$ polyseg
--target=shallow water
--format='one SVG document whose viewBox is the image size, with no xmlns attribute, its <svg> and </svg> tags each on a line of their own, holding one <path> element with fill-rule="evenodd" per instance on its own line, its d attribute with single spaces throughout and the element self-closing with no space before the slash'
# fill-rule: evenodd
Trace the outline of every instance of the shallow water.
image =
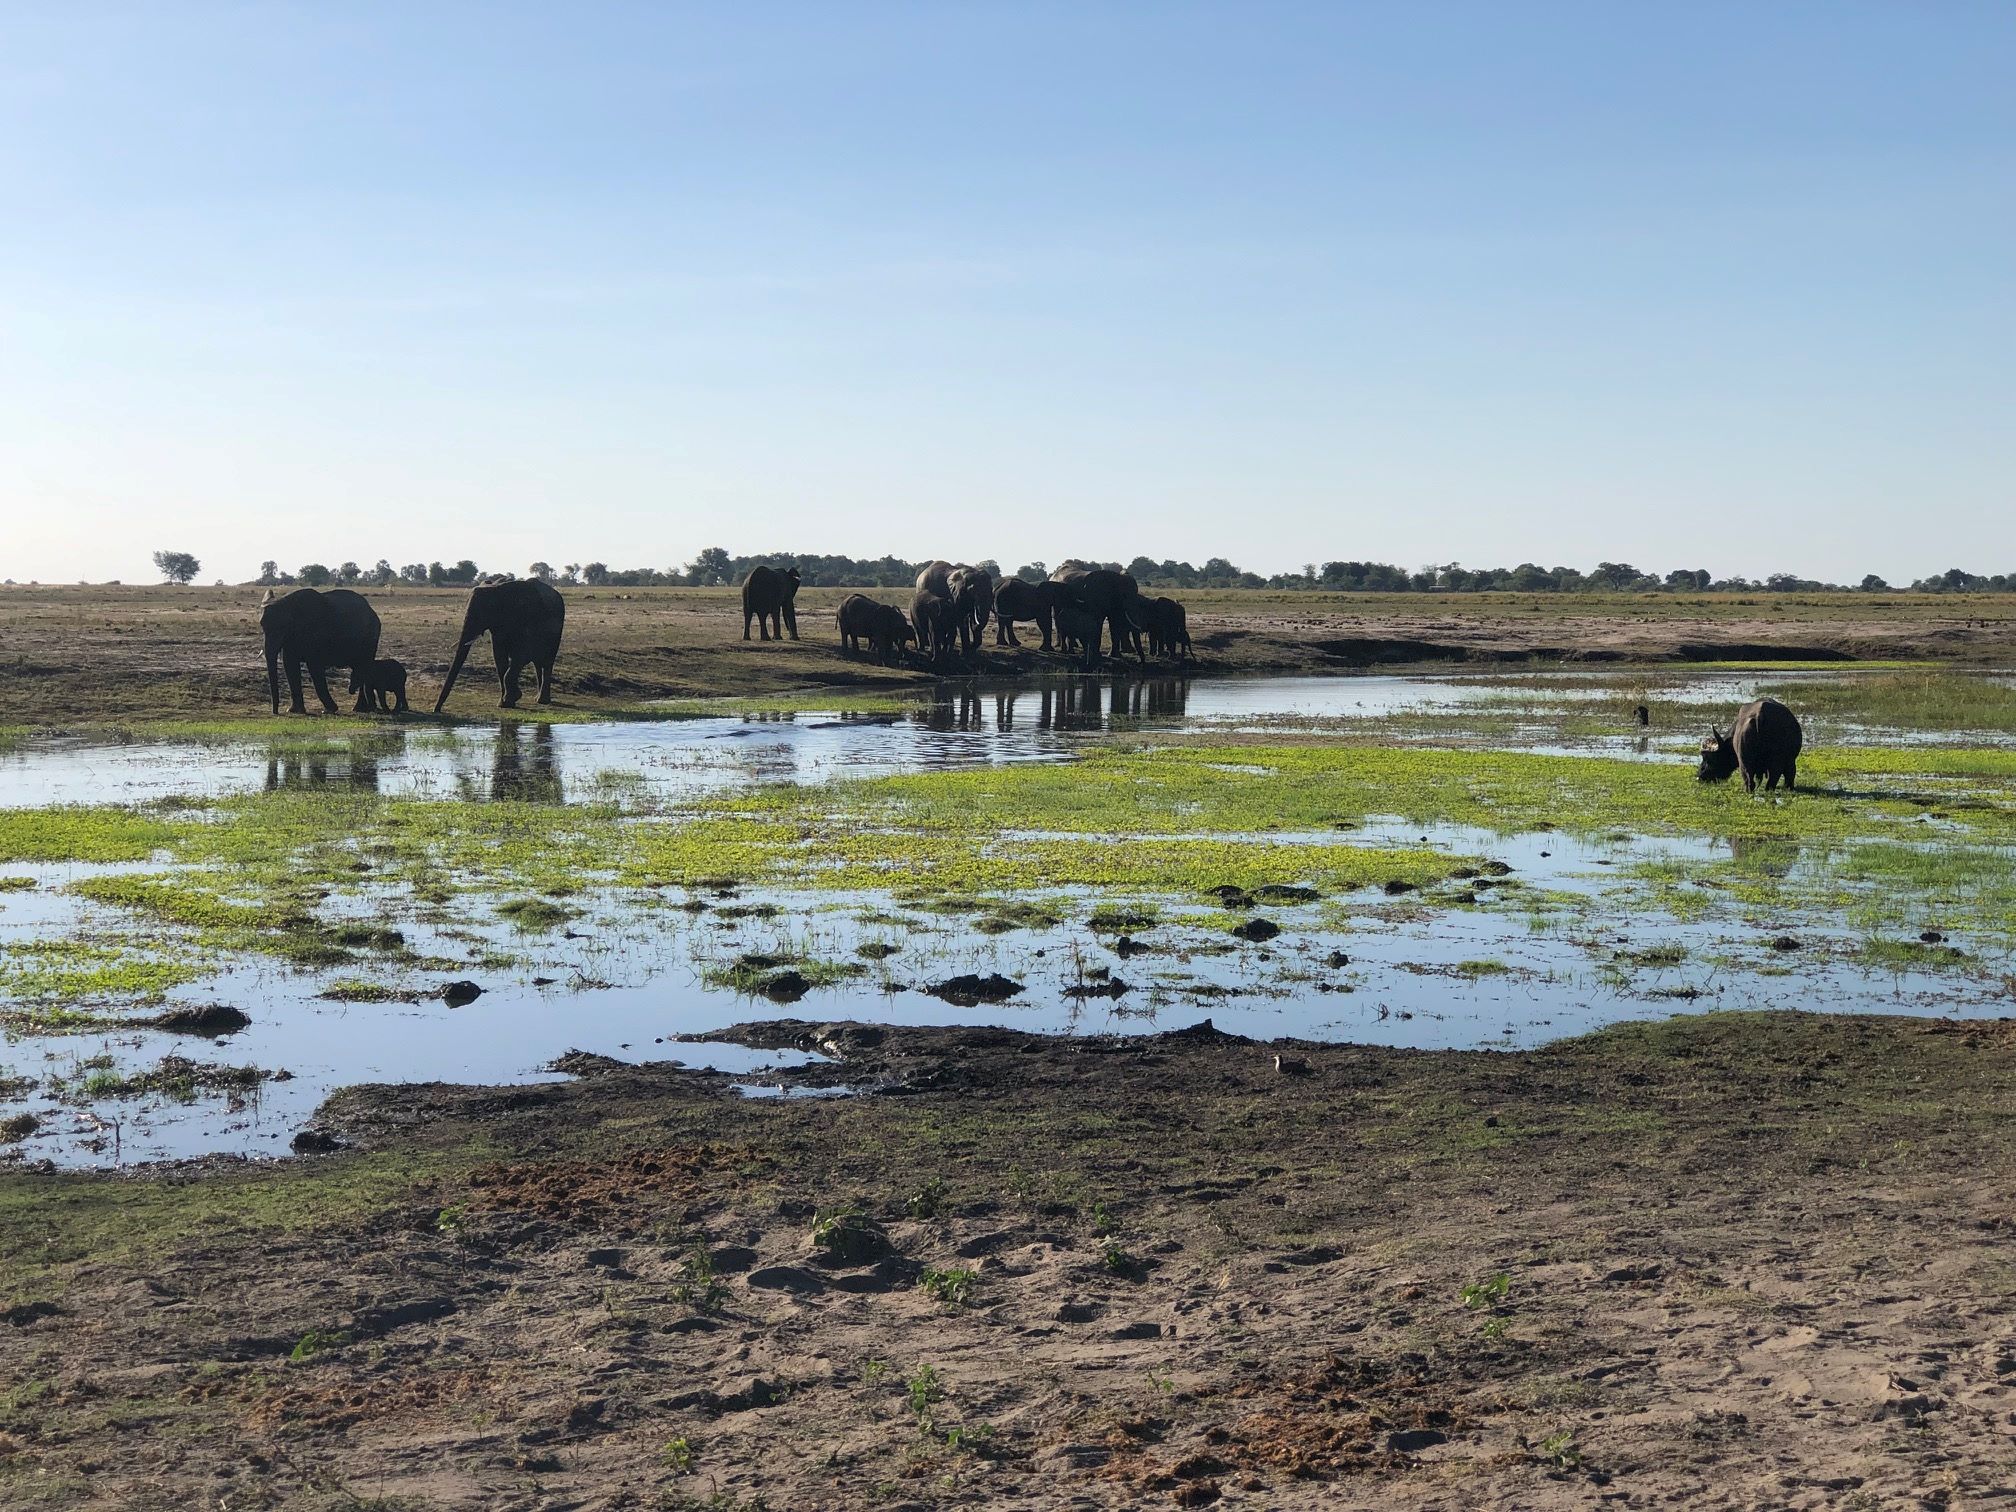
<svg viewBox="0 0 2016 1512">
<path fill-rule="evenodd" d="M 169 1002 L 240 1006 L 253 1024 L 216 1043 L 147 1029 L 10 1039 L 0 1053 L 0 1077 L 34 1078 L 36 1090 L 0 1099 L 0 1116 L 28 1110 L 45 1122 L 14 1157 L 93 1165 L 215 1153 L 279 1154 L 332 1088 L 368 1081 L 527 1082 L 567 1050 L 717 1068 L 764 1094 L 767 1076 L 807 1057 L 676 1038 L 776 1015 L 910 1024 L 995 1023 L 1053 1032 L 1151 1032 L 1210 1018 L 1225 1031 L 1418 1047 L 1531 1046 L 1617 1021 L 1722 1007 L 1982 1014 L 2010 1011 L 1995 975 L 1870 971 L 1844 959 L 1858 934 L 1804 924 L 1797 953 L 1773 954 L 1763 928 L 1724 917 L 1695 925 L 1637 911 L 1607 937 L 1603 908 L 1550 910 L 1549 894 L 1588 901 L 1642 860 L 1727 858 L 1728 848 L 1668 840 L 1577 841 L 1553 832 L 1516 836 L 1375 824 L 1320 841 L 1416 845 L 1508 863 L 1509 878 L 1481 883 L 1475 906 L 1367 894 L 1257 910 L 1284 931 L 1263 945 L 1230 940 L 1207 902 L 1174 899 L 1158 924 L 1133 931 L 1149 951 L 1126 959 L 1081 923 L 987 936 L 959 916 L 921 915 L 886 897 L 838 908 L 829 894 L 743 894 L 781 910 L 775 919 L 724 916 L 718 896 L 700 913 L 615 892 L 575 901 L 587 910 L 568 930 L 528 941 L 501 922 L 444 930 L 413 921 L 400 898 L 355 901 L 344 910 L 365 918 L 388 906 L 416 952 L 463 958 L 486 942 L 537 956 L 527 972 L 465 970 L 487 989 L 475 1002 L 338 1003 L 317 995 L 356 966 L 304 974 L 259 957 L 232 958 Z M 257 744 L 32 745 L 0 758 L 0 804 L 134 801 L 294 787 L 348 786 L 388 794 L 561 803 L 640 793 L 674 799 L 751 784 L 1062 758 L 1115 730 L 1228 730 L 1299 718 L 1372 720 L 1502 698 L 1526 679 L 1467 676 L 1220 680 L 1067 678 L 1035 689 L 949 684 L 926 709 L 902 716 L 743 718 L 561 725 L 508 721 L 495 730 L 414 726 L 372 734 L 357 751 L 275 752 Z M 53 1098 L 49 1078 L 147 1069 L 168 1055 L 288 1073 L 244 1096 Z M 786 1006 L 707 985 L 702 974 L 750 952 L 851 960 L 867 941 L 897 945 L 894 957 Z M 38 882 L 35 891 L 0 894 L 0 945 L 130 922 L 62 890 L 100 867 L 7 867 Z M 998 971 L 1026 985 L 1003 1006 L 958 1009 L 915 989 L 961 973 Z M 1074 998 L 1102 970 L 1130 984 L 1119 998 Z M 1734 700 L 1764 674 L 1733 673 L 1704 680 Z M 1588 701 L 1623 699 L 1618 683 L 1591 676 Z M 1643 951 L 1674 946 L 1677 964 L 1643 964 Z M 1615 742 L 1636 748 L 1624 703 Z M 1688 757 L 1647 747 L 1641 754 L 1686 765 Z"/>
<path fill-rule="evenodd" d="M 844 775 L 866 776 L 1017 761 L 1061 759 L 1090 740 L 1119 731 L 1259 733 L 1287 722 L 1360 722 L 1473 709 L 1517 694 L 1616 705 L 1617 729 L 1563 750 L 1671 758 L 1629 722 L 1632 697 L 1611 675 L 1589 673 L 1586 685 L 1560 689 L 1561 673 L 1484 676 L 1474 673 L 1275 678 L 1067 676 L 1011 685 L 974 681 L 941 683 L 930 700 L 904 715 L 812 712 L 791 715 L 562 724 L 503 719 L 495 729 L 388 721 L 363 725 L 342 716 L 303 718 L 285 750 L 260 741 L 102 743 L 76 739 L 32 742 L 0 756 L 0 807 L 141 801 L 330 786 L 403 796 L 567 802 L 599 797 L 612 779 L 673 799 L 760 782 L 816 783 Z M 1708 674 L 1667 696 L 1747 698 L 1763 673 Z M 1500 744 L 1538 750 L 1515 729 Z M 296 749 L 313 746 L 326 729 L 329 749 Z"/>
</svg>

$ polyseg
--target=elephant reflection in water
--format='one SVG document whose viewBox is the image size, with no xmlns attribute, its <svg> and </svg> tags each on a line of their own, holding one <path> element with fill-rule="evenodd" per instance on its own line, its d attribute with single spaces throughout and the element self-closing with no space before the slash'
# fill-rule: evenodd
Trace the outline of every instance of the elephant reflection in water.
<svg viewBox="0 0 2016 1512">
<path fill-rule="evenodd" d="M 373 793 L 379 792 L 380 770 L 378 757 L 355 753 L 283 753 L 276 750 L 268 753 L 265 786 L 267 792 L 301 789 L 315 789 L 335 786 Z"/>
<path fill-rule="evenodd" d="M 1031 709 L 1037 730 L 1096 731 L 1105 728 L 1110 718 L 1169 720 L 1182 717 L 1187 711 L 1189 679 L 1168 677 L 1140 680 L 1116 677 L 1110 685 L 1095 677 L 1078 677 L 1046 682 L 1033 689 L 1004 690 L 996 694 L 996 724 L 1001 730 L 1013 729 L 1024 708 Z"/>
<path fill-rule="evenodd" d="M 1146 679 L 1116 681 L 1112 711 L 1114 717 L 1125 716 L 1132 719 L 1172 719 L 1182 717 L 1187 711 L 1189 679 L 1176 677 L 1159 677 Z"/>
<path fill-rule="evenodd" d="M 496 800 L 558 805 L 566 801 L 557 766 L 553 726 L 542 722 L 527 724 L 522 720 L 502 720 L 494 738 L 490 796 Z"/>
<path fill-rule="evenodd" d="M 941 683 L 934 688 L 932 700 L 924 716 L 924 724 L 927 729 L 938 732 L 957 731 L 977 731 L 985 728 L 981 696 L 970 683 Z"/>
<path fill-rule="evenodd" d="M 1091 675 L 1044 680 L 1033 687 L 996 689 L 992 694 L 993 728 L 1011 732 L 1020 721 L 1032 715 L 1038 731 L 1100 731 L 1113 719 L 1174 720 L 1186 715 L 1190 679 L 1181 677 L 1113 678 L 1110 682 Z M 986 729 L 986 698 L 969 683 L 939 683 L 923 720 L 926 727 L 935 731 L 976 731 Z"/>
</svg>

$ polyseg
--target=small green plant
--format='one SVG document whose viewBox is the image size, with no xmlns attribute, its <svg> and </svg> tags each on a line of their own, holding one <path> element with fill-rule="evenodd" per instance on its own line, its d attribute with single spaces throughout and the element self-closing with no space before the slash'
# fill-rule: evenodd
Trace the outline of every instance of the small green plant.
<svg viewBox="0 0 2016 1512">
<path fill-rule="evenodd" d="M 1468 1284 L 1461 1288 L 1458 1296 L 1465 1309 L 1476 1310 L 1489 1309 L 1502 1302 L 1507 1295 L 1511 1284 L 1509 1274 L 1501 1272 L 1487 1281 Z"/>
<path fill-rule="evenodd" d="M 963 1307 L 970 1304 L 978 1277 L 974 1270 L 959 1268 L 926 1268 L 919 1283 L 920 1289 L 939 1302 L 952 1307 Z"/>
<path fill-rule="evenodd" d="M 1118 1240 L 1110 1237 L 1100 1246 L 1099 1265 L 1110 1274 L 1131 1275 L 1140 1268 L 1140 1261 L 1121 1245 Z"/>
<path fill-rule="evenodd" d="M 682 1436 L 671 1439 L 661 1448 L 659 1460 L 676 1474 L 688 1474 L 693 1470 L 697 1461 L 697 1453 L 688 1439 Z"/>
<path fill-rule="evenodd" d="M 1102 1236 L 1110 1232 L 1114 1225 L 1111 1213 L 1106 1203 L 1102 1200 L 1096 1200 L 1091 1204 L 1090 1219 L 1094 1236 Z"/>
<path fill-rule="evenodd" d="M 814 1247 L 837 1260 L 850 1262 L 874 1258 L 886 1248 L 886 1239 L 879 1227 L 860 1210 L 852 1206 L 820 1210 L 815 1216 L 810 1238 Z"/>
<path fill-rule="evenodd" d="M 465 1205 L 457 1204 L 444 1209 L 437 1215 L 436 1226 L 437 1231 L 445 1235 L 455 1236 L 460 1234 L 466 1209 Z"/>
<path fill-rule="evenodd" d="M 982 1423 L 972 1427 L 954 1426 L 946 1431 L 944 1438 L 946 1449 L 955 1452 L 978 1452 L 990 1443 L 998 1432 L 991 1423 Z"/>
<path fill-rule="evenodd" d="M 1566 1470 L 1580 1467 L 1583 1458 L 1581 1450 L 1575 1443 L 1572 1430 L 1564 1429 L 1541 1441 L 1536 1449 L 1537 1456 Z"/>
<path fill-rule="evenodd" d="M 324 1351 L 340 1347 L 350 1342 L 350 1336 L 347 1332 L 318 1330 L 311 1329 L 303 1335 L 289 1355 L 290 1362 L 301 1363 Z"/>
<path fill-rule="evenodd" d="M 1488 1340 L 1496 1341 L 1505 1337 L 1509 1330 L 1509 1321 L 1502 1317 L 1492 1317 L 1486 1321 L 1481 1330 L 1482 1336 Z"/>
<path fill-rule="evenodd" d="M 1151 1388 L 1159 1395 L 1166 1397 L 1173 1396 L 1175 1388 L 1173 1376 L 1165 1373 L 1159 1374 L 1151 1367 L 1146 1374 Z"/>
<path fill-rule="evenodd" d="M 922 1426 L 929 1429 L 933 1408 L 944 1398 L 943 1384 L 934 1367 L 927 1363 L 918 1366 L 905 1383 L 909 1408 Z"/>
<path fill-rule="evenodd" d="M 704 1247 L 694 1246 L 685 1254 L 680 1263 L 680 1280 L 670 1289 L 673 1299 L 704 1313 L 714 1311 L 727 1297 L 728 1293 L 717 1277 L 711 1256 Z"/>
<path fill-rule="evenodd" d="M 887 1376 L 890 1367 L 887 1361 L 876 1358 L 869 1358 L 862 1363 L 862 1374 L 865 1384 L 876 1385 Z"/>
<path fill-rule="evenodd" d="M 946 1192 L 945 1184 L 942 1178 L 933 1176 L 906 1199 L 905 1210 L 911 1218 L 920 1220 L 933 1218 L 942 1210 Z"/>
</svg>

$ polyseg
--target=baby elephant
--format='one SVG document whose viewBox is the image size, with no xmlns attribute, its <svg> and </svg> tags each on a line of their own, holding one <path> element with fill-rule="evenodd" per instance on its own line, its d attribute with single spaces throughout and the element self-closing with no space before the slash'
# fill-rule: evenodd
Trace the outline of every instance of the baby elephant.
<svg viewBox="0 0 2016 1512">
<path fill-rule="evenodd" d="M 363 669 L 353 669 L 349 692 L 363 694 L 362 707 L 375 709 L 380 712 L 406 712 L 408 708 L 406 688 L 408 671 L 400 661 L 388 658 L 376 660 Z"/>
<path fill-rule="evenodd" d="M 1764 781 L 1767 792 L 1776 788 L 1781 778 L 1788 792 L 1795 787 L 1797 760 L 1803 747 L 1803 732 L 1798 720 L 1784 704 L 1768 697 L 1742 705 L 1727 737 L 1716 726 L 1702 743 L 1698 778 L 1704 782 L 1721 782 L 1740 769 L 1746 792 L 1754 792 L 1759 780 Z"/>
</svg>

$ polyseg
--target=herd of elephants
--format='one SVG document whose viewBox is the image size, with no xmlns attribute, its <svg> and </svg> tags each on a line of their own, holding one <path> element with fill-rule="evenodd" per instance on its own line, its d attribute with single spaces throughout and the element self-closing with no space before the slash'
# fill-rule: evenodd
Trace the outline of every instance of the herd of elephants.
<svg viewBox="0 0 2016 1512">
<path fill-rule="evenodd" d="M 1080 654 L 1087 670 L 1095 666 L 1109 632 L 1113 657 L 1194 659 L 1184 607 L 1174 599 L 1144 595 L 1133 576 L 1118 570 L 1069 561 L 1039 583 L 1012 577 L 1000 582 L 982 568 L 936 560 L 918 572 L 909 612 L 862 594 L 849 594 L 836 608 L 836 623 L 844 650 L 869 650 L 883 664 L 904 660 L 913 642 L 918 656 L 933 665 L 975 653 L 991 618 L 997 647 L 1017 647 L 1016 624 L 1035 624 L 1044 650 Z M 271 709 L 278 714 L 281 668 L 285 670 L 293 713 L 305 713 L 302 681 L 305 670 L 326 712 L 336 712 L 326 679 L 329 668 L 348 667 L 357 710 L 406 710 L 406 668 L 378 655 L 381 623 L 365 597 L 354 590 L 301 588 L 262 601 L 261 620 Z M 536 675 L 538 704 L 548 704 L 566 616 L 563 595 L 545 580 L 504 577 L 472 588 L 451 663 L 433 708 L 441 712 L 476 640 L 489 635 L 504 709 L 518 706 L 525 672 Z M 1717 782 L 1741 772 L 1746 790 L 1793 788 L 1804 735 L 1798 720 L 1782 703 L 1766 697 L 1741 706 L 1727 736 L 1716 727 L 1702 743 L 1698 777 Z M 743 638 L 797 638 L 798 569 L 759 565 L 742 583 Z"/>
<path fill-rule="evenodd" d="M 914 642 L 917 655 L 933 665 L 974 653 L 991 618 L 999 647 L 1021 646 L 1013 626 L 1027 622 L 1040 629 L 1042 649 L 1081 653 L 1088 669 L 1096 663 L 1105 632 L 1110 631 L 1114 656 L 1194 658 L 1183 606 L 1172 598 L 1144 596 L 1134 578 L 1120 571 L 1068 562 L 1040 584 L 1011 579 L 998 584 L 986 570 L 940 560 L 920 570 L 909 613 L 856 592 L 839 603 L 836 618 L 843 649 L 870 649 L 882 663 L 901 662 Z M 304 713 L 304 671 L 326 711 L 337 708 L 325 680 L 330 668 L 349 668 L 356 709 L 406 709 L 405 666 L 378 655 L 381 621 L 364 596 L 352 590 L 303 588 L 262 601 L 261 616 L 270 704 L 277 715 L 282 668 L 289 687 L 291 712 Z M 441 711 L 476 641 L 489 635 L 505 709 L 518 706 L 526 672 L 536 675 L 538 704 L 551 703 L 554 667 L 564 630 L 565 600 L 557 589 L 543 580 L 504 578 L 482 582 L 471 591 L 457 645 L 433 709 Z M 761 565 L 742 584 L 743 639 L 754 624 L 763 639 L 798 638 L 795 604 L 800 572 Z"/>
</svg>

